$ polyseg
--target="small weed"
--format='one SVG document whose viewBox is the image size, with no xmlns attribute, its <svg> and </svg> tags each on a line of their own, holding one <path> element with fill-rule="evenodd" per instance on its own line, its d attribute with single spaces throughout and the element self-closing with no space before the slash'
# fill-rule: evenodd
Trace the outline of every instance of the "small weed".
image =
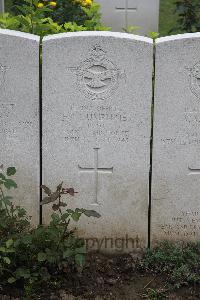
<svg viewBox="0 0 200 300">
<path fill-rule="evenodd" d="M 151 288 L 147 288 L 145 292 L 142 296 L 143 299 L 153 300 L 157 300 L 166 299 L 167 295 L 167 290 L 166 290 L 162 288 L 155 289 Z"/>
<path fill-rule="evenodd" d="M 139 264 L 139 268 L 146 271 L 156 274 L 162 274 L 167 277 L 167 282 L 174 287 L 178 288 L 184 285 L 200 283 L 200 242 L 194 243 L 174 243 L 166 241 L 153 249 L 148 250 L 142 261 Z"/>
</svg>

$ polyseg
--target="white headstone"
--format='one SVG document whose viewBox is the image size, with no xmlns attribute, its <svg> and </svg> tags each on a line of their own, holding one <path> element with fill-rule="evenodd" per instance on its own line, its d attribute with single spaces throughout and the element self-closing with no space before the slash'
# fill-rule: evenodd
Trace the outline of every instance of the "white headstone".
<svg viewBox="0 0 200 300">
<path fill-rule="evenodd" d="M 187 34 L 168 37 L 158 39 L 156 45 L 156 81 L 155 114 L 153 164 L 152 211 L 152 239 L 153 243 L 165 239 L 169 240 L 194 241 L 200 239 L 200 87 L 199 83 L 200 77 L 200 33 L 194 34 Z"/>
<path fill-rule="evenodd" d="M 38 225 L 39 217 L 39 70 L 39 37 L 33 35 L 7 30 L 0 30 L 0 138 L 1 142 L 0 153 L 0 164 L 4 164 L 5 168 L 9 166 L 15 166 L 17 170 L 15 178 L 18 185 L 18 189 L 7 193 L 13 195 L 15 204 L 19 204 L 23 206 L 28 210 L 28 214 L 32 217 L 32 222 Z"/>
<path fill-rule="evenodd" d="M 111 27 L 113 31 L 122 31 L 123 28 L 127 28 L 129 26 L 136 26 L 140 27 L 135 32 L 140 34 L 145 35 L 152 31 L 158 31 L 159 15 L 159 4 L 160 0 L 101 0 L 96 1 L 101 4 L 102 20 L 104 24 Z"/>
<path fill-rule="evenodd" d="M 3 13 L 5 9 L 4 0 L 0 0 L 0 13 Z"/>
<path fill-rule="evenodd" d="M 78 193 L 70 202 L 69 206 L 96 210 L 103 216 L 99 219 L 83 217 L 77 226 L 83 230 L 79 234 L 91 239 L 89 246 L 113 251 L 121 249 L 122 251 L 139 249 L 147 246 L 148 226 L 148 200 L 150 120 L 152 61 L 152 40 L 142 37 L 119 33 L 101 32 L 81 32 L 55 35 L 44 38 L 43 47 L 43 178 L 46 185 L 53 189 L 63 180 L 66 187 L 74 187 Z M 44 208 L 44 220 L 48 221 L 52 212 L 50 204 L 49 209 Z"/>
</svg>

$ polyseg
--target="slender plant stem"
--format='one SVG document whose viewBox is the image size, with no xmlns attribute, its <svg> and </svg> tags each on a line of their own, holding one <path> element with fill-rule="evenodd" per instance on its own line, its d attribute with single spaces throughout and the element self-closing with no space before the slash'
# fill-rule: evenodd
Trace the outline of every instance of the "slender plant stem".
<svg viewBox="0 0 200 300">
<path fill-rule="evenodd" d="M 59 241 L 57 245 L 57 251 L 61 242 L 64 238 L 69 224 L 70 223 L 70 219 L 67 220 L 69 221 L 64 220 L 65 225 L 64 230 Z M 61 194 L 59 194 L 59 201 L 58 206 L 59 204 L 59 211 L 62 218 L 63 214 L 61 208 Z"/>
<path fill-rule="evenodd" d="M 0 186 L 0 190 L 2 197 L 3 200 L 5 197 L 4 193 L 2 188 Z M 10 216 L 8 208 L 5 202 L 3 202 L 6 210 L 7 214 Z"/>
</svg>

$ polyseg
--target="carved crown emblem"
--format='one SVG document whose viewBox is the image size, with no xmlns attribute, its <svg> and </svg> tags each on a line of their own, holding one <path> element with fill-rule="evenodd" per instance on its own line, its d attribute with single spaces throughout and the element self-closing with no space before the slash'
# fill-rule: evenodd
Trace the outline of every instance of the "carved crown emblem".
<svg viewBox="0 0 200 300">
<path fill-rule="evenodd" d="M 77 79 L 77 84 L 80 91 L 88 98 L 92 100 L 103 100 L 111 95 L 112 91 L 116 90 L 118 86 L 119 78 L 123 76 L 124 72 L 120 71 L 115 64 L 110 61 L 106 56 L 106 52 L 102 49 L 100 45 L 95 45 L 90 52 L 89 56 L 86 60 L 81 63 L 79 67 L 75 68 Z"/>
</svg>

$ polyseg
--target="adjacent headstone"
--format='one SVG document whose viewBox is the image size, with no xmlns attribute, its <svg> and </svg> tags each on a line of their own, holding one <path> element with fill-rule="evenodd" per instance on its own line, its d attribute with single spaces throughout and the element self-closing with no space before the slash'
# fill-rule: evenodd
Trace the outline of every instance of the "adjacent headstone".
<svg viewBox="0 0 200 300">
<path fill-rule="evenodd" d="M 104 24 L 112 28 L 112 31 L 123 31 L 123 28 L 128 28 L 128 26 L 136 26 L 140 27 L 135 32 L 144 35 L 150 34 L 148 33 L 152 31 L 158 32 L 159 14 L 159 0 L 100 0 L 97 2 L 101 4 L 102 20 Z"/>
<path fill-rule="evenodd" d="M 4 2 L 4 0 L 0 0 L 0 14 L 4 12 L 5 7 Z"/>
<path fill-rule="evenodd" d="M 149 146 L 151 121 L 152 73 L 152 39 L 127 34 L 104 32 L 82 32 L 80 33 L 68 33 L 45 37 L 43 43 L 43 183 L 53 189 L 63 180 L 66 187 L 74 187 L 78 194 L 73 198 L 68 198 L 69 206 L 95 210 L 102 215 L 100 219 L 88 218 L 84 215 L 78 225 L 80 235 L 86 237 L 88 245 L 91 249 L 131 251 L 143 248 L 147 245 L 148 233 L 149 154 Z M 50 204 L 49 208 L 44 207 L 43 212 L 45 222 L 49 221 L 52 210 Z"/>
<path fill-rule="evenodd" d="M 152 198 L 152 224 L 151 228 L 152 240 L 154 244 L 158 241 L 164 240 L 181 241 L 194 241 L 200 239 L 200 86 L 199 82 L 200 78 L 200 33 L 194 34 L 187 34 L 168 37 L 158 39 L 156 45 L 156 83 L 155 106 L 155 118 L 153 150 L 153 175 Z"/>
<path fill-rule="evenodd" d="M 39 218 L 39 37 L 33 35 L 7 30 L 0 30 L 0 138 L 1 142 L 0 151 L 0 164 L 3 164 L 5 168 L 9 166 L 15 166 L 17 170 L 15 178 L 19 188 L 8 193 L 13 195 L 15 204 L 20 204 L 28 210 L 28 214 L 32 217 L 33 224 L 38 224 Z"/>
</svg>

